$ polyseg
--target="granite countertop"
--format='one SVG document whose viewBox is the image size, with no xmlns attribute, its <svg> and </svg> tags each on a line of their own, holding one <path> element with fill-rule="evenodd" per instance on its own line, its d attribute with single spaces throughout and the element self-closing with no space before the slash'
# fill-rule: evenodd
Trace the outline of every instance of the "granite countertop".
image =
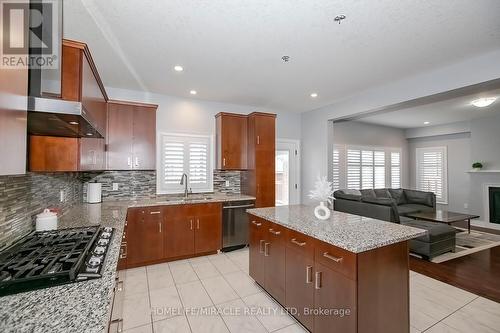
<svg viewBox="0 0 500 333">
<path fill-rule="evenodd" d="M 155 198 L 140 200 L 128 200 L 108 202 L 97 204 L 80 204 L 73 207 L 59 219 L 59 228 L 67 228 L 97 225 L 106 226 L 115 228 L 112 242 L 107 253 L 102 278 L 47 288 L 1 297 L 0 322 L 0 332 L 4 333 L 9 332 L 83 332 L 90 333 L 107 331 L 108 321 L 110 317 L 111 303 L 116 274 L 116 268 L 127 209 L 132 207 L 217 202 L 223 202 L 241 200 L 254 200 L 254 197 L 243 195 L 231 195 L 209 194 L 210 199 L 205 199 L 197 195 L 190 195 L 201 199 L 187 202 L 180 200 L 165 201 L 166 196 L 159 196 Z"/>
<path fill-rule="evenodd" d="M 250 209 L 246 212 L 299 232 L 333 245 L 354 253 L 359 253 L 421 236 L 425 234 L 425 230 L 419 229 L 398 224 L 340 212 L 333 211 L 329 219 L 323 221 L 314 217 L 314 206 L 300 205 L 266 208 Z"/>
</svg>

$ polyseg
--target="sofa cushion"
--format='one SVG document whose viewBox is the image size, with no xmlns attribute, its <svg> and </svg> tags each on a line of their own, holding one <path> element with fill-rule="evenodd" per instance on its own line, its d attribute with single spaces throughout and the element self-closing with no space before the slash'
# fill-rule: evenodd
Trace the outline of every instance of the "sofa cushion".
<svg viewBox="0 0 500 333">
<path fill-rule="evenodd" d="M 401 222 L 401 224 L 429 231 L 424 235 L 415 239 L 423 242 L 432 243 L 443 240 L 453 238 L 456 236 L 456 230 L 452 227 L 442 223 L 432 222 L 417 220 L 410 221 Z"/>
<path fill-rule="evenodd" d="M 433 207 L 433 198 L 434 194 L 431 192 L 427 192 L 412 190 L 406 190 L 405 188 L 404 192 L 406 199 L 407 203 L 414 204 L 422 204 L 431 207 Z"/>
<path fill-rule="evenodd" d="M 391 198 L 391 195 L 388 189 L 374 189 L 375 194 L 377 198 Z"/>
<path fill-rule="evenodd" d="M 433 210 L 434 209 L 425 205 L 417 204 L 405 204 L 401 205 L 397 205 L 398 215 L 405 215 L 411 213 Z"/>
<path fill-rule="evenodd" d="M 333 196 L 337 199 L 343 199 L 347 200 L 360 201 L 361 199 L 361 192 L 357 190 L 345 189 L 343 190 L 338 190 L 334 192 Z"/>
<path fill-rule="evenodd" d="M 391 198 L 375 197 L 363 197 L 362 200 L 362 202 L 371 203 L 380 205 L 389 206 L 395 205 L 395 201 Z"/>
<path fill-rule="evenodd" d="M 392 198 L 396 200 L 397 205 L 405 204 L 406 203 L 406 199 L 405 194 L 403 189 L 388 189 L 389 192 Z"/>
<path fill-rule="evenodd" d="M 375 191 L 372 189 L 362 189 L 364 190 L 360 190 L 360 192 L 363 198 L 364 197 L 376 197 Z"/>
</svg>

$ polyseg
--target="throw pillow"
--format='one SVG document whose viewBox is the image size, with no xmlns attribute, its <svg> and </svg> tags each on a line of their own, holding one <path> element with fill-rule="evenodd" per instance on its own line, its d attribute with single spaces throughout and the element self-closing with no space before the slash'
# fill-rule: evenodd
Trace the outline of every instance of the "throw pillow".
<svg viewBox="0 0 500 333">
<path fill-rule="evenodd" d="M 395 199 L 397 205 L 405 204 L 406 203 L 406 199 L 404 190 L 402 189 L 390 189 L 388 190 L 392 198 Z"/>
</svg>

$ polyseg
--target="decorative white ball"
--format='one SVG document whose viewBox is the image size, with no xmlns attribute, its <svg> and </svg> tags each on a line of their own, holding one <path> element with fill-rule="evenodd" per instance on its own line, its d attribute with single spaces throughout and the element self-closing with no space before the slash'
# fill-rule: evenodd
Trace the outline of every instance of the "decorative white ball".
<svg viewBox="0 0 500 333">
<path fill-rule="evenodd" d="M 316 217 L 317 218 L 321 220 L 325 220 L 329 218 L 331 214 L 330 210 L 329 209 L 325 204 L 324 202 L 320 202 L 320 204 L 314 208 L 314 213 Z"/>
</svg>

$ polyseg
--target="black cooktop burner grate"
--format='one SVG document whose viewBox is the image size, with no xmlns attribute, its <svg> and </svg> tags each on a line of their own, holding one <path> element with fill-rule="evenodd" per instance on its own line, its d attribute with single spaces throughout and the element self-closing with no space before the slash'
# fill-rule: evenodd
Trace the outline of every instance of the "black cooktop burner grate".
<svg viewBox="0 0 500 333">
<path fill-rule="evenodd" d="M 90 266 L 89 259 L 96 257 L 92 250 L 96 247 L 98 239 L 103 236 L 103 229 L 98 226 L 93 227 L 77 228 L 32 233 L 0 254 L 0 296 L 35 289 L 61 284 L 100 277 L 100 271 L 104 261 L 104 253 L 100 254 L 98 267 Z M 105 228 L 108 233 L 112 233 L 112 228 Z"/>
</svg>

